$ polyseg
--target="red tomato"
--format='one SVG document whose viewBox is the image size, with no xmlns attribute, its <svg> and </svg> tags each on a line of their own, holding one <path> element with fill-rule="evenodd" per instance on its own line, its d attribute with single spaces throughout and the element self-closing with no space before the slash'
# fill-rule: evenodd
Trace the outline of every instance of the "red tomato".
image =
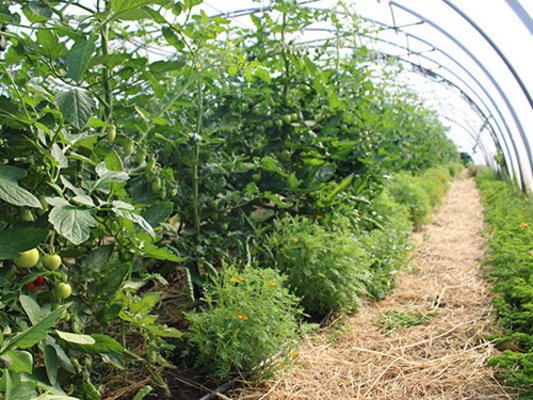
<svg viewBox="0 0 533 400">
<path fill-rule="evenodd" d="M 44 284 L 44 277 L 42 276 L 40 276 L 36 278 L 33 282 L 34 285 L 36 286 L 40 286 Z"/>
</svg>

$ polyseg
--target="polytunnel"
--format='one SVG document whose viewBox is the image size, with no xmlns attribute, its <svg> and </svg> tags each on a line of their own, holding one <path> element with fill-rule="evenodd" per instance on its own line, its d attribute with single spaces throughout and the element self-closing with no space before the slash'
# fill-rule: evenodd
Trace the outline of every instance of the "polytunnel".
<svg viewBox="0 0 533 400">
<path fill-rule="evenodd" d="M 348 2 L 359 17 L 373 26 L 368 32 L 363 28 L 358 32 L 346 32 L 346 34 L 359 36 L 361 44 L 371 49 L 396 58 L 407 66 L 408 71 L 421 76 L 426 82 L 418 82 L 420 90 L 428 81 L 450 87 L 448 94 L 441 93 L 448 105 L 440 104 L 443 117 L 451 126 L 450 134 L 464 150 L 474 152 L 477 160 L 495 166 L 493 160 L 498 151 L 502 152 L 508 169 L 523 189 L 531 188 L 533 184 L 532 130 L 533 122 L 532 78 L 529 70 L 531 55 L 528 49 L 533 47 L 533 7 L 525 1 L 512 0 L 500 1 L 488 5 L 482 1 L 469 2 L 438 0 L 428 2 L 410 1 L 378 1 L 360 1 Z M 225 4 L 205 1 L 202 6 L 208 14 L 228 17 L 237 25 L 251 27 L 250 15 L 264 11 L 268 6 L 258 6 L 254 1 L 235 1 Z M 309 27 L 300 35 L 303 46 L 327 41 L 333 38 L 335 28 L 318 24 Z M 323 9 L 336 7 L 334 1 L 306 1 L 299 3 L 306 7 Z M 468 117 L 459 115 L 465 112 L 466 104 L 472 111 Z M 460 123 L 461 118 L 468 118 L 468 122 Z M 416 80 L 411 79 L 409 83 L 417 85 Z"/>
<path fill-rule="evenodd" d="M 0 400 L 215 400 L 402 400 L 533 399 L 533 73 L 533 1 L 523 0 L 1 0 L 0 9 Z"/>
</svg>

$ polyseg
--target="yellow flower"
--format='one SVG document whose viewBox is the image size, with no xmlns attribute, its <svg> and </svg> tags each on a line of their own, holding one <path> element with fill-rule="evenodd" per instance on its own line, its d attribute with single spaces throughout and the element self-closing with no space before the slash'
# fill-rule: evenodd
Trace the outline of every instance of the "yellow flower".
<svg viewBox="0 0 533 400">
<path fill-rule="evenodd" d="M 276 284 L 273 280 L 269 280 L 265 283 L 267 283 L 267 285 L 272 287 L 276 286 Z"/>
<path fill-rule="evenodd" d="M 299 353 L 296 351 L 292 351 L 289 353 L 290 357 L 294 358 L 298 357 Z"/>
<path fill-rule="evenodd" d="M 248 318 L 245 314 L 241 313 L 237 313 L 237 317 L 240 319 L 244 321 L 248 320 Z"/>
<path fill-rule="evenodd" d="M 293 237 L 292 240 L 294 243 L 298 243 L 299 242 L 299 238 L 297 237 Z"/>
<path fill-rule="evenodd" d="M 234 275 L 231 279 L 232 284 L 233 283 L 237 283 L 239 280 L 239 278 L 235 277 Z"/>
<path fill-rule="evenodd" d="M 407 258 L 411 258 L 412 257 L 412 253 L 409 251 L 405 253 L 405 255 Z"/>
<path fill-rule="evenodd" d="M 520 224 L 520 229 L 526 229 L 528 225 L 527 224 L 523 222 L 523 223 Z"/>
<path fill-rule="evenodd" d="M 245 278 L 244 277 L 240 277 L 239 280 L 239 282 L 244 282 L 245 280 Z"/>
</svg>

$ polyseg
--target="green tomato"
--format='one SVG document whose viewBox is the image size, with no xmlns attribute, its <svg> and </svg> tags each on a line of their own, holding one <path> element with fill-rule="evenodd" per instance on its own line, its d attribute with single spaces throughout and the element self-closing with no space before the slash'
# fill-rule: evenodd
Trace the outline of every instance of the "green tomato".
<svg viewBox="0 0 533 400">
<path fill-rule="evenodd" d="M 291 115 L 286 114 L 288 115 L 283 115 L 281 118 L 282 122 L 286 124 L 289 124 L 291 121 Z"/>
<path fill-rule="evenodd" d="M 62 260 L 60 256 L 56 254 L 45 254 L 42 259 L 43 265 L 49 270 L 57 270 L 60 266 L 62 262 Z"/>
<path fill-rule="evenodd" d="M 279 128 L 283 127 L 284 124 L 282 119 L 277 119 L 275 122 L 275 126 Z"/>
<path fill-rule="evenodd" d="M 40 195 L 38 198 L 41 205 L 41 208 L 37 210 L 37 214 L 41 217 L 44 213 L 45 214 L 49 207 L 48 203 L 47 203 L 44 195 Z"/>
<path fill-rule="evenodd" d="M 148 182 L 151 183 L 155 180 L 157 176 L 155 172 L 151 170 L 145 168 L 145 175 Z"/>
<path fill-rule="evenodd" d="M 299 115 L 296 113 L 292 113 L 291 115 L 290 113 L 290 118 L 292 122 L 294 122 L 298 120 L 299 119 Z"/>
<path fill-rule="evenodd" d="M 269 119 L 265 121 L 265 127 L 268 128 L 272 128 L 274 126 L 274 122 L 270 119 Z"/>
<path fill-rule="evenodd" d="M 150 170 L 151 171 L 155 170 L 156 164 L 156 160 L 154 158 L 150 158 L 147 162 L 145 171 L 146 170 Z"/>
<path fill-rule="evenodd" d="M 252 175 L 252 180 L 257 183 L 261 181 L 262 175 L 260 173 L 256 173 Z"/>
<path fill-rule="evenodd" d="M 25 222 L 33 222 L 35 219 L 32 212 L 30 210 L 26 209 L 25 208 L 22 212 L 21 216 L 21 220 Z"/>
<path fill-rule="evenodd" d="M 165 200 L 167 197 L 167 192 L 165 188 L 162 188 L 160 192 L 160 198 L 161 200 Z"/>
<path fill-rule="evenodd" d="M 39 260 L 39 253 L 37 249 L 33 247 L 33 249 L 26 251 L 20 253 L 19 257 L 13 259 L 13 261 L 17 267 L 22 268 L 31 268 L 37 264 Z"/>
<path fill-rule="evenodd" d="M 106 136 L 107 140 L 111 143 L 115 140 L 116 136 L 116 128 L 113 124 L 112 126 L 108 127 Z"/>
<path fill-rule="evenodd" d="M 146 156 L 147 154 L 145 149 L 140 149 L 137 153 L 135 159 L 135 161 L 139 164 L 143 164 L 146 160 Z M 155 164 L 154 165 L 155 167 Z"/>
<path fill-rule="evenodd" d="M 129 157 L 132 153 L 133 155 L 134 147 L 134 143 L 132 140 L 128 139 L 127 140 L 124 145 L 124 152 L 126 157 Z"/>
<path fill-rule="evenodd" d="M 278 159 L 283 162 L 286 162 L 290 160 L 291 156 L 290 152 L 287 150 L 285 150 L 278 154 Z"/>
<path fill-rule="evenodd" d="M 55 300 L 62 300 L 66 299 L 71 296 L 72 292 L 72 290 L 71 286 L 67 283 L 59 283 L 54 287 L 52 291 L 52 295 Z"/>
<path fill-rule="evenodd" d="M 159 193 L 161 190 L 161 179 L 158 177 L 154 179 L 151 184 L 151 188 L 152 192 L 157 193 Z"/>
<path fill-rule="evenodd" d="M 71 319 L 70 318 L 66 309 L 64 309 L 60 317 L 61 318 L 65 318 L 67 320 Z M 53 312 L 62 306 L 58 304 L 53 307 Z"/>
<path fill-rule="evenodd" d="M 47 210 L 49 206 L 46 200 L 46 196 L 42 195 L 41 194 L 38 198 L 41 205 L 42 212 Z"/>
<path fill-rule="evenodd" d="M 221 230 L 223 231 L 227 231 L 229 227 L 228 223 L 222 223 L 220 226 Z"/>
</svg>

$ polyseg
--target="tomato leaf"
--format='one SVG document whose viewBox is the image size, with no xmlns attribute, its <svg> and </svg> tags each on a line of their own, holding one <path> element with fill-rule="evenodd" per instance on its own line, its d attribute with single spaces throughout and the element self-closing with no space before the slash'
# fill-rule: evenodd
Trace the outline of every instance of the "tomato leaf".
<svg viewBox="0 0 533 400">
<path fill-rule="evenodd" d="M 276 173 L 284 177 L 287 177 L 287 175 L 283 170 L 281 164 L 275 159 L 271 157 L 267 156 L 261 159 L 261 167 L 263 170 Z"/>
<path fill-rule="evenodd" d="M 328 195 L 325 200 L 326 204 L 327 203 L 331 202 L 334 198 L 348 186 L 351 184 L 354 176 L 353 173 L 342 180 Z"/>
<path fill-rule="evenodd" d="M 83 345 L 92 345 L 96 343 L 95 339 L 90 336 L 91 335 L 78 334 L 57 330 L 55 331 L 59 338 L 65 341 L 72 343 Z"/>
<path fill-rule="evenodd" d="M 143 211 L 142 215 L 151 226 L 155 228 L 160 224 L 168 219 L 172 213 L 174 206 L 174 202 L 162 202 L 151 206 Z"/>
<path fill-rule="evenodd" d="M 140 20 L 151 17 L 153 18 L 151 11 L 144 8 L 144 6 L 152 5 L 158 2 L 154 0 L 112 0 L 111 4 L 111 8 L 115 11 L 119 19 L 124 20 Z M 157 21 L 160 18 L 156 18 Z M 161 16 L 158 17 L 162 18 Z"/>
<path fill-rule="evenodd" d="M 37 208 L 41 208 L 41 204 L 37 198 L 27 190 L 18 185 L 17 180 L 25 176 L 26 172 L 24 170 L 10 166 L 0 166 L 0 199 L 8 203 L 20 206 L 25 206 Z"/>
<path fill-rule="evenodd" d="M 10 371 L 17 373 L 26 373 L 31 374 L 32 372 L 33 358 L 31 353 L 24 351 L 12 350 L 0 357 L 7 365 Z"/>
<path fill-rule="evenodd" d="M 19 300 L 24 310 L 30 319 L 31 323 L 34 325 L 38 323 L 41 320 L 43 312 L 37 302 L 32 298 L 26 295 L 20 294 Z"/>
<path fill-rule="evenodd" d="M 58 59 L 64 56 L 67 52 L 67 50 L 64 43 L 59 41 L 58 36 L 51 30 L 48 29 L 44 30 L 38 30 L 36 34 L 37 42 L 40 46 L 41 52 L 48 57 L 52 59 Z"/>
<path fill-rule="evenodd" d="M 22 331 L 12 338 L 5 341 L 2 348 L 0 350 L 0 354 L 3 354 L 15 348 L 26 349 L 35 345 L 46 338 L 48 329 L 52 327 L 62 314 L 67 307 L 67 305 L 63 305 L 47 315 L 36 324 Z"/>
<path fill-rule="evenodd" d="M 113 212 L 118 216 L 124 218 L 133 222 L 139 226 L 145 231 L 153 238 L 155 237 L 155 233 L 151 225 L 140 215 L 135 213 L 130 209 L 126 206 L 134 207 L 126 203 L 115 201 L 113 204 Z"/>
<path fill-rule="evenodd" d="M 149 292 L 144 294 L 141 298 L 136 298 L 130 303 L 128 312 L 132 314 L 147 315 L 155 308 L 159 301 L 161 296 L 161 292 Z"/>
<path fill-rule="evenodd" d="M 145 396 L 152 392 L 153 388 L 150 386 L 146 386 L 144 387 L 138 391 L 133 399 L 134 400 L 141 400 L 145 398 Z"/>
<path fill-rule="evenodd" d="M 59 368 L 58 357 L 54 347 L 48 344 L 45 344 L 43 349 L 44 361 L 46 369 L 47 374 L 50 384 L 55 385 L 57 382 L 57 377 Z"/>
<path fill-rule="evenodd" d="M 84 353 L 100 355 L 103 354 L 123 354 L 126 350 L 121 344 L 111 337 L 103 334 L 93 334 L 89 336 L 94 340 L 94 344 L 80 344 L 72 342 L 66 343 L 65 346 L 69 348 L 84 352 Z"/>
<path fill-rule="evenodd" d="M 95 51 L 96 47 L 93 40 L 80 40 L 75 43 L 67 54 L 64 59 L 66 66 L 68 77 L 79 82 L 89 63 Z"/>
<path fill-rule="evenodd" d="M 29 21 L 33 23 L 46 21 L 52 17 L 52 9 L 47 5 L 40 1 L 31 1 L 26 5 L 28 6 L 23 8 L 24 15 L 28 18 Z"/>
<path fill-rule="evenodd" d="M 185 45 L 184 41 L 175 34 L 170 28 L 166 27 L 165 26 L 162 30 L 162 32 L 163 36 L 168 43 L 170 45 L 174 47 L 178 50 L 182 50 L 185 46 Z"/>
<path fill-rule="evenodd" d="M 72 88 L 74 89 L 67 90 L 60 93 L 56 96 L 56 103 L 58 106 L 66 121 L 73 125 L 75 127 L 80 130 L 85 127 L 90 118 L 93 114 L 96 107 L 96 104 L 94 100 L 88 92 L 78 88 Z"/>
<path fill-rule="evenodd" d="M 272 82 L 271 81 L 271 77 L 269 71 L 264 68 L 261 67 L 257 68 L 256 68 L 253 75 L 259 78 L 265 82 L 268 83 Z"/>
<path fill-rule="evenodd" d="M 94 216 L 95 210 L 85 209 L 68 204 L 64 204 L 53 207 L 49 215 L 49 221 L 60 235 L 71 241 L 73 244 L 78 245 L 90 238 L 90 230 L 98 225 Z"/>
<path fill-rule="evenodd" d="M 146 257 L 150 258 L 154 258 L 160 260 L 169 261 L 177 263 L 180 263 L 186 260 L 185 258 L 179 256 L 174 253 L 169 249 L 165 247 L 158 247 L 150 242 L 145 242 L 143 249 Z"/>
<path fill-rule="evenodd" d="M 277 206 L 285 209 L 290 208 L 290 205 L 283 202 L 276 194 L 269 192 L 265 192 L 264 195 L 265 198 L 271 201 Z"/>
<path fill-rule="evenodd" d="M 7 229 L 0 232 L 0 260 L 7 259 L 11 259 L 19 255 L 19 253 L 33 248 L 44 241 L 48 233 L 48 229 L 36 228 L 13 228 L 11 229 Z"/>
</svg>

